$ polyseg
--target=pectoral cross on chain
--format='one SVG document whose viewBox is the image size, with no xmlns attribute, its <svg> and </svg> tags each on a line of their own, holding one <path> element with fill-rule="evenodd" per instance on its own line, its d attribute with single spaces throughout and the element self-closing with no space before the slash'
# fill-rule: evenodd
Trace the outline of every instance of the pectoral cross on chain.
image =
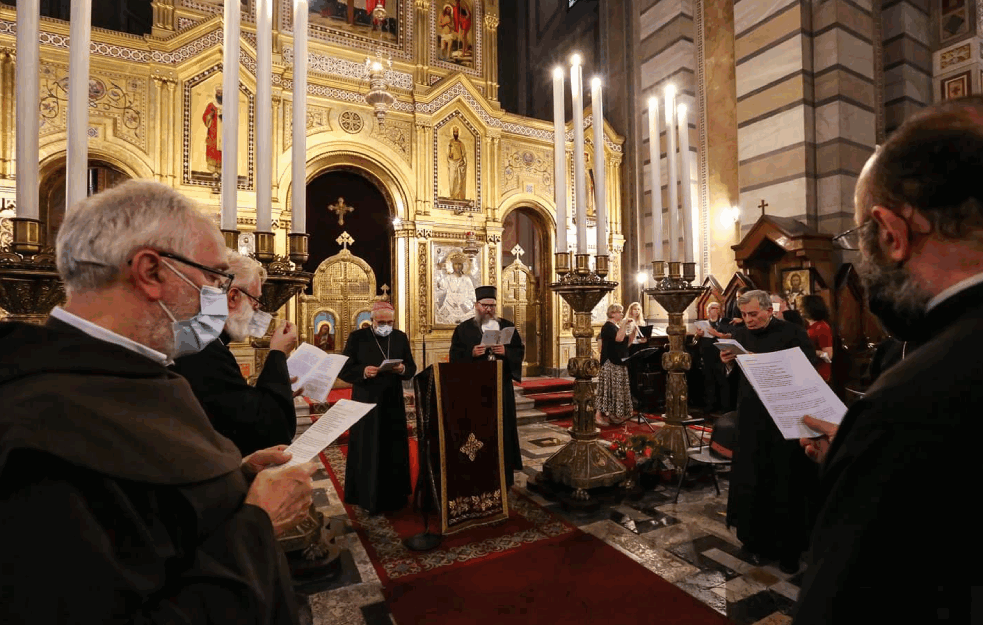
<svg viewBox="0 0 983 625">
<path fill-rule="evenodd" d="M 345 214 L 353 212 L 355 210 L 352 206 L 345 204 L 345 201 L 343 197 L 339 197 L 337 203 L 327 206 L 328 210 L 335 212 L 339 218 L 339 225 L 344 225 L 344 218 Z"/>
</svg>

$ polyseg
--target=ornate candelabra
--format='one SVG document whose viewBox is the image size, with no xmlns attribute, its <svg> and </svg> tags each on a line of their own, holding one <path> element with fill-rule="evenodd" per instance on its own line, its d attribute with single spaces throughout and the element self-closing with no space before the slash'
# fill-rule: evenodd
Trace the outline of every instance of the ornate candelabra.
<svg viewBox="0 0 983 625">
<path fill-rule="evenodd" d="M 391 59 L 384 60 L 380 52 L 376 60 L 366 59 L 364 73 L 369 79 L 369 90 L 364 97 L 366 102 L 372 106 L 380 127 L 382 127 L 389 108 L 396 102 L 396 96 L 389 91 L 389 87 L 386 77 L 386 71 L 392 69 L 392 63 Z"/>
<path fill-rule="evenodd" d="M 609 269 L 607 256 L 596 256 L 596 271 L 590 271 L 588 254 L 574 255 L 576 265 L 571 272 L 570 253 L 556 253 L 558 281 L 549 286 L 564 299 L 575 313 L 573 332 L 576 341 L 576 356 L 570 359 L 567 366 L 569 373 L 575 377 L 574 394 L 575 413 L 570 442 L 546 461 L 543 468 L 543 478 L 574 488 L 573 498 L 585 503 L 590 497 L 587 491 L 593 488 L 616 485 L 626 479 L 626 469 L 606 447 L 596 443 L 599 436 L 595 423 L 595 401 L 593 377 L 598 374 L 600 367 L 599 361 L 593 357 L 591 342 L 592 334 L 591 311 L 603 297 L 617 286 L 617 282 L 605 281 Z"/>
<path fill-rule="evenodd" d="M 65 300 L 64 288 L 57 271 L 53 249 L 41 247 L 41 222 L 35 219 L 11 218 L 12 231 L 9 245 L 0 249 L 0 307 L 9 314 L 7 320 L 40 324 L 44 322 L 52 308 Z"/>
<path fill-rule="evenodd" d="M 674 464 L 678 467 L 684 466 L 686 450 L 691 445 L 683 421 L 688 418 L 688 393 L 685 372 L 691 368 L 691 356 L 683 348 L 687 329 L 683 322 L 683 314 L 690 304 L 705 291 L 706 287 L 692 287 L 691 283 L 696 278 L 696 263 L 668 262 L 668 277 L 665 261 L 652 261 L 655 286 L 643 292 L 654 298 L 669 314 L 667 333 L 669 337 L 670 351 L 663 355 L 662 365 L 667 373 L 665 425 L 655 436 L 656 442 L 668 450 Z"/>
</svg>

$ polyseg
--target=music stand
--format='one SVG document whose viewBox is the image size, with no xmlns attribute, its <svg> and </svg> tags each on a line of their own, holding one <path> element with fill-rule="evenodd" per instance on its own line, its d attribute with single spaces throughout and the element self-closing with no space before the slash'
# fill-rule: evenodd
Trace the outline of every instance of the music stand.
<svg viewBox="0 0 983 625">
<path fill-rule="evenodd" d="M 656 347 L 652 348 L 645 348 L 633 354 L 624 360 L 623 363 L 627 364 L 634 359 L 643 360 L 658 353 L 661 348 Z M 657 431 L 648 419 L 644 417 L 642 412 L 640 409 L 635 417 L 637 424 L 642 425 L 642 424 L 647 425 L 652 432 L 656 432 Z M 647 326 L 651 332 L 651 326 Z"/>
</svg>

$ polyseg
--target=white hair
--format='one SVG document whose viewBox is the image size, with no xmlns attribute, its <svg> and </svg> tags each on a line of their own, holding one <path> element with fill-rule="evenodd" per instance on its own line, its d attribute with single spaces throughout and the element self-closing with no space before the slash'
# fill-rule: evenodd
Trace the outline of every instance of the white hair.
<svg viewBox="0 0 983 625">
<path fill-rule="evenodd" d="M 118 278 L 124 265 L 135 250 L 148 247 L 187 256 L 192 255 L 202 237 L 213 236 L 221 240 L 219 229 L 199 211 L 193 202 L 173 189 L 162 184 L 145 180 L 129 180 L 113 188 L 87 198 L 70 208 L 58 234 L 56 248 L 57 267 L 68 293 L 103 288 Z"/>
<path fill-rule="evenodd" d="M 267 272 L 260 262 L 248 256 L 243 255 L 238 252 L 233 250 L 229 250 L 227 260 L 229 267 L 229 272 L 235 275 L 233 286 L 240 287 L 250 284 L 257 278 L 261 286 L 267 280 Z"/>
<path fill-rule="evenodd" d="M 762 290 L 751 290 L 737 297 L 738 306 L 744 306 L 756 300 L 762 310 L 771 308 L 771 296 L 766 292 Z"/>
</svg>

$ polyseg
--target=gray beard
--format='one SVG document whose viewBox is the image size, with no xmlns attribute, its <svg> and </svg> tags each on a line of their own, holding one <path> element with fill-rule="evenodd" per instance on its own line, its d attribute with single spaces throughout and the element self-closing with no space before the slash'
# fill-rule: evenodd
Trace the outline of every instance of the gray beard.
<svg viewBox="0 0 983 625">
<path fill-rule="evenodd" d="M 231 313 L 226 321 L 225 330 L 233 341 L 238 342 L 245 341 L 248 337 L 248 327 L 252 319 L 253 311 L 248 307 L 243 307 L 242 309 Z"/>
<path fill-rule="evenodd" d="M 878 232 L 877 228 L 867 228 L 860 247 L 862 259 L 857 265 L 857 272 L 869 296 L 879 298 L 890 305 L 893 313 L 900 319 L 910 323 L 917 323 L 922 320 L 925 314 L 928 302 L 932 299 L 932 295 L 916 282 L 903 265 L 887 261 L 876 244 Z"/>
<path fill-rule="evenodd" d="M 479 328 L 488 321 L 496 318 L 495 316 L 490 314 L 486 314 L 476 313 L 473 318 L 475 323 Z"/>
</svg>

